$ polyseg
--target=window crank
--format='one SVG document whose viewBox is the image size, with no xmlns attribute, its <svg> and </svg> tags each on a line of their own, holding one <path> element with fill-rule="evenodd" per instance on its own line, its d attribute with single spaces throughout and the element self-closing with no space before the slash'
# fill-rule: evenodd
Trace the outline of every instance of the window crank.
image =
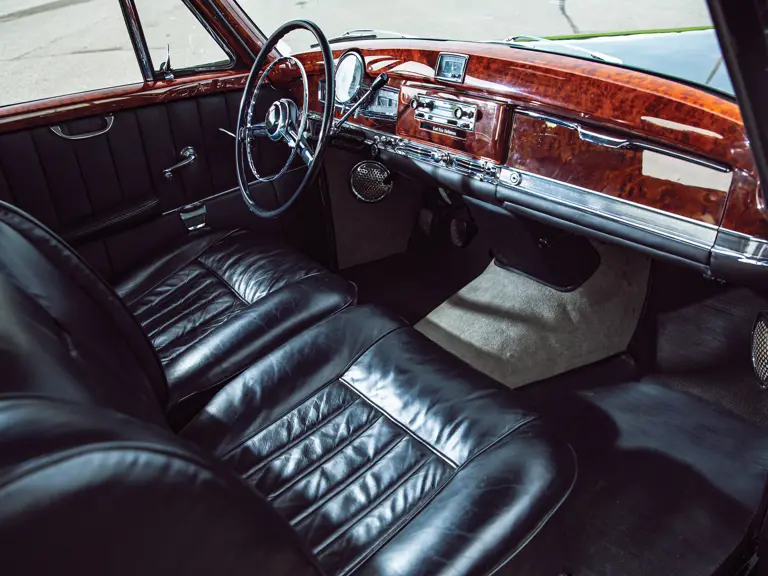
<svg viewBox="0 0 768 576">
<path fill-rule="evenodd" d="M 194 148 L 190 146 L 183 148 L 180 155 L 182 160 L 174 165 L 164 170 L 163 174 L 167 180 L 173 180 L 173 172 L 195 162 L 198 157 Z"/>
</svg>

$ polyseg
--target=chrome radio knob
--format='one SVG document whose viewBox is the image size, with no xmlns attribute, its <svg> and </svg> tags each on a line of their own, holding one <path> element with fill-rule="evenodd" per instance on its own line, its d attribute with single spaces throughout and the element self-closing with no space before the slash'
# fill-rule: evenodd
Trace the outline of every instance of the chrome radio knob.
<svg viewBox="0 0 768 576">
<path fill-rule="evenodd" d="M 410 108 L 414 109 L 414 110 L 418 108 L 419 104 L 418 100 L 415 98 L 411 100 L 409 104 Z"/>
<path fill-rule="evenodd" d="M 462 119 L 464 116 L 465 115 L 463 110 L 459 107 L 456 107 L 454 111 L 454 115 L 456 119 Z"/>
</svg>

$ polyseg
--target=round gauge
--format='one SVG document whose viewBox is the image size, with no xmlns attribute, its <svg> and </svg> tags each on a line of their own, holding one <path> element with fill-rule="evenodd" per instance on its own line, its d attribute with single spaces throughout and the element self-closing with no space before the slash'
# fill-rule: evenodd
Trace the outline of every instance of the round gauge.
<svg viewBox="0 0 768 576">
<path fill-rule="evenodd" d="M 336 102 L 343 105 L 352 101 L 359 93 L 363 77 L 364 65 L 362 58 L 357 52 L 348 52 L 340 58 L 336 68 L 335 89 L 335 94 Z"/>
</svg>

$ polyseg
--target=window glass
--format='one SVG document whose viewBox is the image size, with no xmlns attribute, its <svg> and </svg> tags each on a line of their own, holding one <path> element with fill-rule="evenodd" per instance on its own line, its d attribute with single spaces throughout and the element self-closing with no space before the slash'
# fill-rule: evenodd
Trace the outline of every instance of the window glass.
<svg viewBox="0 0 768 576">
<path fill-rule="evenodd" d="M 524 48 L 610 62 L 617 65 L 675 78 L 733 95 L 733 88 L 727 72 L 705 0 L 553 0 L 534 2 L 522 0 L 486 0 L 482 2 L 464 2 L 440 0 L 389 0 L 382 2 L 351 0 L 236 0 L 264 34 L 269 35 L 285 22 L 295 19 L 309 19 L 319 25 L 329 39 L 347 33 L 372 35 L 383 39 L 401 36 L 482 42 L 512 43 Z M 314 41 L 311 35 L 290 33 L 277 48 L 284 54 L 306 51 Z"/>
<path fill-rule="evenodd" d="M 182 0 L 137 0 L 136 4 L 153 65 L 156 71 L 160 70 L 161 64 L 165 62 L 168 46 L 170 51 L 172 69 L 177 71 L 192 68 L 209 67 L 213 68 L 226 67 L 231 60 L 218 43 Z"/>
<path fill-rule="evenodd" d="M 82 0 L 54 1 L 0 0 L 0 106 L 99 89 L 144 82 L 127 30 L 118 0 Z"/>
</svg>

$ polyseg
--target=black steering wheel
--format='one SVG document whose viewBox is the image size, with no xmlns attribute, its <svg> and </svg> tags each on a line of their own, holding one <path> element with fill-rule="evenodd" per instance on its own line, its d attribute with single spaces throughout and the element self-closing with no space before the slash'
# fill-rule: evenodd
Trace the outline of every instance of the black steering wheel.
<svg viewBox="0 0 768 576">
<path fill-rule="evenodd" d="M 318 174 L 326 148 L 326 143 L 333 122 L 335 85 L 334 62 L 330 46 L 325 36 L 317 25 L 307 20 L 294 20 L 283 25 L 274 32 L 262 48 L 251 69 L 240 105 L 236 135 L 236 162 L 238 182 L 242 195 L 251 211 L 260 217 L 269 218 L 278 216 L 288 209 Z M 321 48 L 326 78 L 325 100 L 321 126 L 314 151 L 305 138 L 305 131 L 308 120 L 308 99 L 309 89 L 306 71 L 299 60 L 291 56 L 279 57 L 272 61 L 261 74 L 261 69 L 277 44 L 285 35 L 297 29 L 307 30 L 315 36 Z M 275 67 L 287 62 L 298 67 L 303 85 L 303 102 L 301 110 L 294 101 L 288 98 L 277 100 L 269 107 L 265 118 L 255 117 L 255 109 L 260 92 L 270 73 Z M 272 182 L 282 177 L 292 164 L 297 154 L 307 166 L 307 171 L 300 185 L 285 203 L 274 209 L 265 209 L 257 203 L 249 188 L 249 181 Z M 251 144 L 254 138 L 268 138 L 275 142 L 283 141 L 290 147 L 290 154 L 282 169 L 270 176 L 260 175 L 255 167 Z"/>
</svg>

